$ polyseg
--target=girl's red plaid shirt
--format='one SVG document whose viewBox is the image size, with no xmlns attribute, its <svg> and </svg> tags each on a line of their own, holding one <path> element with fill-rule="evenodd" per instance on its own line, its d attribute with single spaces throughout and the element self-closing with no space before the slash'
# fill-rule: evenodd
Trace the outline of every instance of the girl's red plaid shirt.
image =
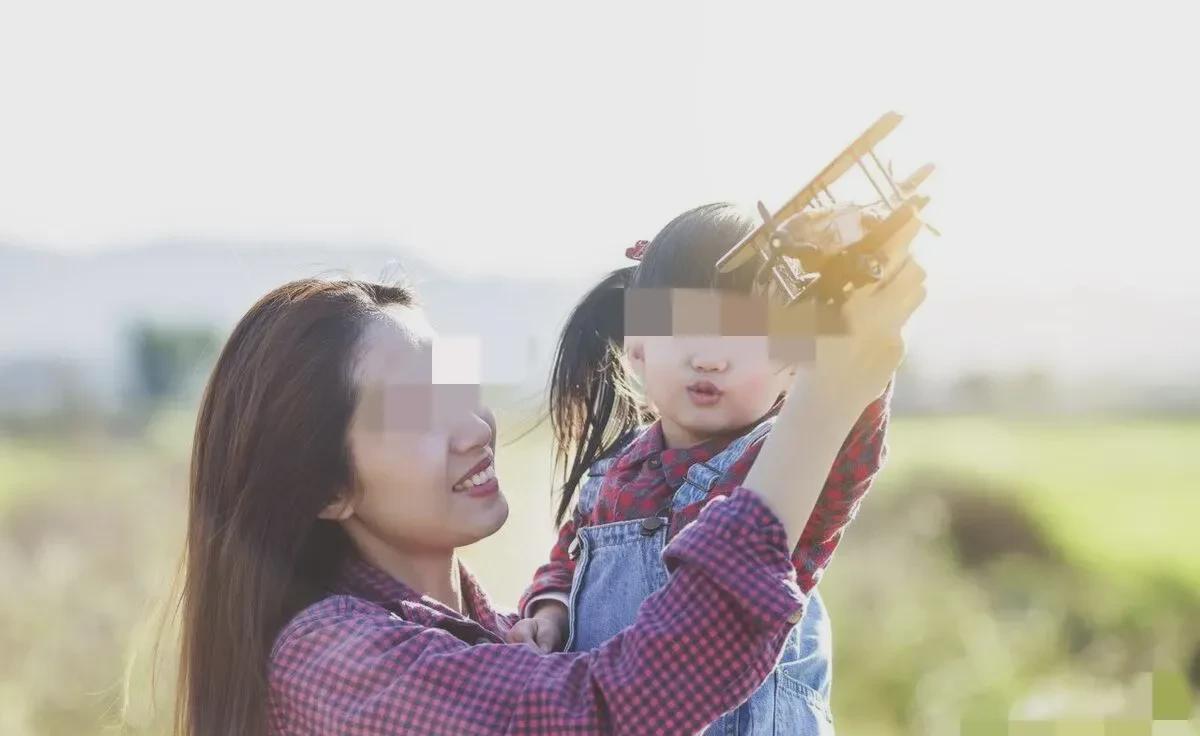
<svg viewBox="0 0 1200 736">
<path fill-rule="evenodd" d="M 564 602 L 571 588 L 576 562 L 571 552 L 578 528 L 648 517 L 672 507 L 670 502 L 692 465 L 710 460 L 730 444 L 733 438 L 711 441 L 690 448 L 666 449 L 660 423 L 656 421 L 620 452 L 615 463 L 603 479 L 594 504 L 584 513 L 577 512 L 562 526 L 548 562 L 538 569 L 518 608 L 528 614 L 530 604 L 538 598 L 555 598 Z M 844 442 L 798 542 L 793 558 L 801 588 L 806 594 L 816 585 L 886 459 L 886 434 L 892 390 L 890 383 L 882 395 L 865 408 Z M 708 497 L 728 495 L 743 482 L 765 440 L 752 443 L 708 493 Z M 696 518 L 707 499 L 669 512 L 669 531 L 672 536 Z M 779 403 L 763 420 L 779 411 Z"/>
</svg>

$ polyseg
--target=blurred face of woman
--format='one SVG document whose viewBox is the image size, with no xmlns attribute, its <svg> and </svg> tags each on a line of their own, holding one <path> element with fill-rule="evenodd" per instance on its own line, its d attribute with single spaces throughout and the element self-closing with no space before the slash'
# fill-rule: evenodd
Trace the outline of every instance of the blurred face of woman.
<svg viewBox="0 0 1200 736">
<path fill-rule="evenodd" d="M 351 536 L 361 543 L 364 536 L 395 550 L 415 553 L 448 550 L 470 544 L 497 532 L 508 516 L 508 505 L 499 488 L 494 469 L 495 421 L 491 411 L 479 405 L 479 386 L 434 384 L 433 368 L 436 334 L 420 309 L 397 306 L 386 309 L 386 317 L 368 326 L 361 339 L 354 378 L 359 394 L 348 437 L 357 487 L 326 509 L 322 516 L 342 520 Z"/>
</svg>

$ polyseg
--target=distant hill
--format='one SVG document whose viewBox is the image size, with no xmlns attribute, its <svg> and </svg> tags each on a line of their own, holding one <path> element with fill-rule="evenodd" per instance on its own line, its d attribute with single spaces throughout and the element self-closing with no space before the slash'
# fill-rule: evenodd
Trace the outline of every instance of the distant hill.
<svg viewBox="0 0 1200 736">
<path fill-rule="evenodd" d="M 375 279 L 398 275 L 413 283 L 441 334 L 471 334 L 481 336 L 485 356 L 484 381 L 544 383 L 554 340 L 567 313 L 587 285 L 582 281 L 467 280 L 438 270 L 394 247 L 370 245 L 268 244 L 259 245 L 164 241 L 140 246 L 85 253 L 65 253 L 0 244 L 0 340 L 0 365 L 34 359 L 59 366 L 65 360 L 82 366 L 88 382 L 105 399 L 115 400 L 125 377 L 126 329 L 138 320 L 210 324 L 227 331 L 257 298 L 287 280 L 314 275 L 349 275 Z"/>
<path fill-rule="evenodd" d="M 397 247 L 372 244 L 269 243 L 261 244 L 164 240 L 137 246 L 69 253 L 0 244 L 0 385 L 0 398 L 22 389 L 43 367 L 57 375 L 76 365 L 89 387 L 108 402 L 117 401 L 126 375 L 126 329 L 138 320 L 210 324 L 226 331 L 260 295 L 287 280 L 312 275 L 346 273 L 374 279 L 401 272 L 414 283 L 441 334 L 479 334 L 485 345 L 485 382 L 518 382 L 531 388 L 544 386 L 554 340 L 568 311 L 592 280 L 578 276 L 562 281 L 467 278 L 433 266 Z M 968 284 L 931 285 L 930 297 L 908 332 L 909 368 L 920 377 L 925 396 L 914 403 L 939 406 L 948 400 L 946 390 L 964 376 L 1039 371 L 1057 382 L 1056 394 L 1067 388 L 1090 400 L 1092 394 L 1144 389 L 1154 393 L 1156 404 L 1171 405 L 1176 395 L 1200 396 L 1200 294 L 1158 298 L 1095 287 L 1064 286 L 1062 293 L 1037 296 L 982 282 L 974 292 Z M 18 378 L 5 384 L 5 366 L 13 366 Z M 1122 405 L 1137 401 L 1132 395 L 1110 397 Z"/>
</svg>

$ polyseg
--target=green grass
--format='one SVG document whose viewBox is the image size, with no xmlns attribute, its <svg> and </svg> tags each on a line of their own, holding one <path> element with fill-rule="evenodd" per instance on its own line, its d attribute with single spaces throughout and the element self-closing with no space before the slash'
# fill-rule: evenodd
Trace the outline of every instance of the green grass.
<svg viewBox="0 0 1200 736">
<path fill-rule="evenodd" d="M 61 473 L 62 454 L 60 450 L 40 444 L 14 440 L 0 440 L 0 509 L 18 495 L 53 482 Z"/>
<path fill-rule="evenodd" d="M 856 529 L 851 529 L 822 587 L 834 619 L 837 681 L 834 703 L 841 732 L 871 734 L 954 732 L 946 723 L 979 703 L 1010 703 L 1042 691 L 1056 676 L 1069 681 L 1123 683 L 1148 668 L 1150 650 L 1167 648 L 1166 667 L 1198 645 L 1200 570 L 1193 529 L 1200 514 L 1200 421 L 1107 420 L 1033 421 L 993 417 L 897 418 L 890 433 L 890 459 Z M 192 417 L 184 410 L 158 416 L 141 439 L 92 438 L 56 441 L 0 437 L 0 576 L 12 594 L 0 612 L 0 644 L 11 664 L 0 677 L 0 702 L 22 704 L 0 716 L 0 733 L 91 733 L 119 681 L 131 634 L 145 618 L 148 603 L 175 566 L 181 533 Z M 1037 518 L 1071 564 L 974 572 L 957 567 L 941 536 L 923 537 L 904 504 L 931 470 L 953 474 L 956 489 L 1010 494 Z M 529 412 L 494 402 L 500 417 L 499 475 L 512 512 L 501 532 L 463 551 L 464 558 L 501 605 L 512 606 L 553 542 L 549 436 L 545 426 L 512 443 L 532 421 Z M 1093 647 L 1067 653 L 1065 625 L 1087 629 Z M 1012 590 L 1022 593 L 1026 609 L 1011 609 Z M 1187 595 L 1161 595 L 1164 580 Z"/>
<path fill-rule="evenodd" d="M 1076 564 L 1137 576 L 1174 577 L 1200 590 L 1200 546 L 1195 541 L 1196 523 L 1200 516 L 1200 420 L 1106 420 L 1036 421 L 979 417 L 975 418 L 915 418 L 895 420 L 890 436 L 890 459 L 882 480 L 892 484 L 929 467 L 974 474 L 1016 490 Z"/>
<path fill-rule="evenodd" d="M 1171 579 L 1200 590 L 1200 554 L 1185 554 L 1200 513 L 1200 420 L 1181 421 L 1090 419 L 1038 421 L 989 417 L 896 418 L 889 429 L 889 460 L 880 477 L 877 496 L 908 488 L 929 470 L 975 477 L 1017 494 L 1074 564 L 1127 578 L 1142 576 Z M 543 562 L 553 538 L 550 521 L 548 434 L 544 426 L 516 444 L 498 449 L 498 464 L 502 485 L 513 509 L 508 522 L 498 535 L 468 549 L 464 556 L 501 602 L 514 602 L 534 566 Z M 502 441 L 515 436 L 517 431 L 503 432 L 509 424 L 501 417 Z"/>
</svg>

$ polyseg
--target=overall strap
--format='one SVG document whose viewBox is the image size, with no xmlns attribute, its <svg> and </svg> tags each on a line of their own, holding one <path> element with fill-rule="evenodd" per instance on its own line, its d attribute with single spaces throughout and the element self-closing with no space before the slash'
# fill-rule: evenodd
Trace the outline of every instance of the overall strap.
<svg viewBox="0 0 1200 736">
<path fill-rule="evenodd" d="M 748 448 L 767 434 L 777 418 L 773 415 L 762 421 L 749 431 L 736 439 L 719 453 L 707 461 L 694 463 L 689 469 L 682 484 L 675 494 L 672 501 L 672 509 L 677 510 L 705 499 L 717 481 L 726 477 L 737 460 L 744 455 Z"/>
</svg>

